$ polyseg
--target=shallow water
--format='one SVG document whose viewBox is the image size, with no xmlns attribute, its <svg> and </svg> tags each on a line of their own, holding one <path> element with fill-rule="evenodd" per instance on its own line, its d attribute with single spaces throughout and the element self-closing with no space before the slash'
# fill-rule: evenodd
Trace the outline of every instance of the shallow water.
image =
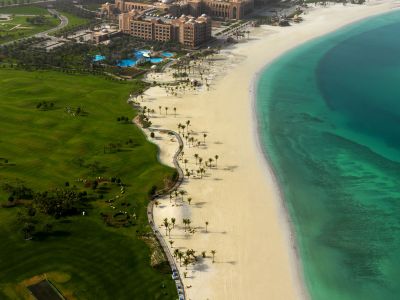
<svg viewBox="0 0 400 300">
<path fill-rule="evenodd" d="M 261 141 L 280 184 L 295 232 L 307 287 L 313 299 L 400 299 L 400 289 L 400 78 L 400 11 L 371 18 L 310 42 L 287 53 L 266 69 L 260 77 L 257 94 L 257 109 Z"/>
</svg>

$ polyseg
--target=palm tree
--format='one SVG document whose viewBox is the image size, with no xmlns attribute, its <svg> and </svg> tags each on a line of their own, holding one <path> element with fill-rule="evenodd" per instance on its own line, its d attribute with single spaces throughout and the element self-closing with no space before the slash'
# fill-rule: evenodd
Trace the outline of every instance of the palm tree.
<svg viewBox="0 0 400 300">
<path fill-rule="evenodd" d="M 173 242 L 173 240 L 169 240 L 169 242 L 171 246 L 172 249 L 173 247 L 174 240 Z"/>
<path fill-rule="evenodd" d="M 188 159 L 184 159 L 184 160 L 185 170 L 186 168 L 186 164 L 188 163 Z"/>
<path fill-rule="evenodd" d="M 168 114 L 168 107 L 165 107 L 165 110 L 167 116 Z"/>
<path fill-rule="evenodd" d="M 199 172 L 200 170 L 201 180 L 203 176 L 204 173 L 205 175 L 205 169 L 204 168 L 200 168 Z"/>
<path fill-rule="evenodd" d="M 203 139 L 205 145 L 205 140 L 207 136 L 207 134 L 205 133 L 203 135 Z"/>
<path fill-rule="evenodd" d="M 176 118 L 176 109 L 177 111 L 176 107 L 172 108 L 174 109 L 175 116 Z"/>
<path fill-rule="evenodd" d="M 213 160 L 212 158 L 209 158 L 209 167 L 212 168 L 212 164 Z"/>
<path fill-rule="evenodd" d="M 188 257 L 185 257 L 184 260 L 183 264 L 184 264 L 186 271 L 187 269 L 187 268 L 190 263 L 190 261 Z"/>
<path fill-rule="evenodd" d="M 190 197 L 189 196 L 187 200 L 190 206 L 192 199 L 191 197 Z"/>
<path fill-rule="evenodd" d="M 206 234 L 208 232 L 208 228 L 209 222 L 207 221 L 205 222 L 206 228 Z"/>
<path fill-rule="evenodd" d="M 176 258 L 177 257 L 179 252 L 180 252 L 178 248 L 176 248 L 173 253 L 173 256 Z"/>
<path fill-rule="evenodd" d="M 181 196 L 182 202 L 184 200 L 183 197 L 184 196 L 186 192 L 184 190 L 180 190 L 179 193 Z"/>
<path fill-rule="evenodd" d="M 181 262 L 184 255 L 181 251 L 178 250 L 177 255 L 178 258 L 180 263 L 180 266 L 182 266 Z"/>
<path fill-rule="evenodd" d="M 201 164 L 203 160 L 204 159 L 200 157 L 199 159 L 199 163 L 201 166 Z"/>
<path fill-rule="evenodd" d="M 215 261 L 215 258 L 216 250 L 211 250 L 212 258 L 212 263 L 216 262 Z"/>
<path fill-rule="evenodd" d="M 217 163 L 219 156 L 218 155 L 214 155 L 216 156 L 214 157 L 216 162 L 216 166 L 217 168 Z"/>
<path fill-rule="evenodd" d="M 169 238 L 171 236 L 171 232 L 173 228 L 174 227 L 168 226 L 168 232 Z"/>
<path fill-rule="evenodd" d="M 202 251 L 201 253 L 203 258 L 206 258 L 206 251 Z"/>
<path fill-rule="evenodd" d="M 194 156 L 196 160 L 196 164 L 197 166 L 197 161 L 199 157 L 200 156 L 196 153 L 195 155 L 194 153 Z"/>
<path fill-rule="evenodd" d="M 171 218 L 171 222 L 173 227 L 174 228 L 176 220 L 175 218 Z"/>
<path fill-rule="evenodd" d="M 161 112 L 162 106 L 159 106 L 159 112 L 161 116 Z"/>
<path fill-rule="evenodd" d="M 187 120 L 186 123 L 188 129 L 189 129 L 190 121 L 191 120 Z"/>
<path fill-rule="evenodd" d="M 165 228 L 166 232 L 166 237 L 168 234 L 168 229 L 169 225 L 168 218 L 166 218 L 162 221 L 165 222 L 163 224 Z"/>
<path fill-rule="evenodd" d="M 184 231 L 186 232 L 187 221 L 186 217 L 185 219 L 184 217 L 182 221 L 184 225 Z"/>
</svg>

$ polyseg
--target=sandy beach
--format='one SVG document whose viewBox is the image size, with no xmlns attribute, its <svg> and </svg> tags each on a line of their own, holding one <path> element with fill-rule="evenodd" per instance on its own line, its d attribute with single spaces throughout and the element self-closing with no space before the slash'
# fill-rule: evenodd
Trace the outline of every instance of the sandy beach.
<svg viewBox="0 0 400 300">
<path fill-rule="evenodd" d="M 191 136 L 200 141 L 201 145 L 197 147 L 186 145 L 181 165 L 183 169 L 198 170 L 198 162 L 193 155 L 197 154 L 203 158 L 203 163 L 212 157 L 213 168 L 205 167 L 205 176 L 193 176 L 185 181 L 181 187 L 187 194 L 183 196 L 184 201 L 175 201 L 166 196 L 154 210 L 155 221 L 164 237 L 163 219 L 175 217 L 177 224 L 166 241 L 173 240 L 172 251 L 177 248 L 181 250 L 194 249 L 198 255 L 205 250 L 207 257 L 194 265 L 180 267 L 181 273 L 187 272 L 187 278 L 183 278 L 187 299 L 299 299 L 308 297 L 302 278 L 301 264 L 296 257 L 295 240 L 291 233 L 290 224 L 277 186 L 258 143 L 257 124 L 253 109 L 255 83 L 258 75 L 265 66 L 288 50 L 309 40 L 325 34 L 355 21 L 399 7 L 400 2 L 388 1 L 374 1 L 362 6 L 348 5 L 334 5 L 312 8 L 306 14 L 302 23 L 283 28 L 264 26 L 253 30 L 249 40 L 229 47 L 215 57 L 209 76 L 214 78 L 209 89 L 174 96 L 166 94 L 163 88 L 153 87 L 146 91 L 142 104 L 156 111 L 150 116 L 154 128 L 165 128 L 178 131 L 177 124 L 190 120 L 189 131 Z M 155 141 L 160 147 L 160 161 L 172 166 L 172 158 L 178 146 L 177 141 L 170 136 L 157 134 Z M 182 223 L 182 218 L 190 218 L 194 234 L 186 232 Z M 214 264 L 210 250 L 216 251 Z M 209 223 L 206 233 L 205 222 Z M 163 110 L 168 106 L 168 114 Z M 191 204 L 186 200 L 192 197 Z"/>
</svg>

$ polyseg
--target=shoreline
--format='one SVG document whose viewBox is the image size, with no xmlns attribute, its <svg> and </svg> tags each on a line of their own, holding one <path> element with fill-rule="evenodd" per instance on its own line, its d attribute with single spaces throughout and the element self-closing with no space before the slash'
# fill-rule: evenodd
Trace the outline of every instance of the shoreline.
<svg viewBox="0 0 400 300">
<path fill-rule="evenodd" d="M 396 6 L 383 11 L 376 12 L 353 21 L 343 24 L 338 27 L 326 32 L 322 33 L 283 51 L 275 58 L 269 61 L 255 73 L 251 81 L 249 94 L 251 99 L 252 115 L 254 118 L 255 122 L 253 122 L 253 133 L 260 161 L 264 166 L 267 174 L 271 177 L 280 206 L 279 211 L 282 216 L 282 222 L 284 227 L 286 227 L 285 233 L 288 244 L 288 249 L 291 253 L 290 258 L 292 259 L 292 263 L 296 271 L 297 282 L 299 285 L 298 289 L 301 299 L 311 299 L 311 296 L 308 290 L 305 278 L 303 264 L 301 258 L 297 235 L 295 231 L 294 226 L 284 195 L 283 190 L 276 176 L 276 171 L 273 166 L 270 156 L 267 151 L 263 146 L 261 141 L 260 122 L 257 111 L 257 89 L 260 78 L 265 71 L 276 61 L 289 52 L 304 44 L 323 37 L 357 23 L 380 15 L 388 13 L 396 9 L 400 9 L 400 5 Z"/>
<path fill-rule="evenodd" d="M 303 44 L 366 18 L 391 11 L 394 1 L 356 6 L 332 5 L 326 8 L 318 7 L 305 15 L 305 21 L 290 28 L 261 27 L 253 40 L 235 45 L 221 51 L 228 56 L 245 57 L 232 66 L 228 64 L 230 72 L 222 75 L 216 71 L 217 82 L 210 90 L 180 97 L 166 96 L 154 87 L 146 92 L 146 102 L 154 102 L 158 105 L 178 107 L 178 116 L 173 117 L 160 115 L 152 117 L 156 127 L 175 129 L 176 123 L 189 119 L 195 133 L 207 132 L 211 141 L 202 149 L 184 148 L 186 157 L 192 161 L 194 151 L 205 155 L 220 154 L 221 166 L 212 170 L 204 180 L 194 179 L 185 180 L 183 187 L 196 201 L 202 201 L 199 206 L 183 203 L 175 206 L 166 198 L 154 212 L 157 225 L 161 225 L 164 218 L 176 217 L 179 222 L 181 218 L 190 217 L 201 233 L 188 237 L 182 232 L 173 232 L 174 248 L 191 249 L 198 251 L 217 249 L 217 264 L 205 259 L 199 267 L 180 268 L 181 273 L 188 272 L 190 277 L 183 279 L 189 299 L 238 299 L 267 297 L 273 299 L 290 299 L 309 298 L 298 248 L 297 239 L 283 195 L 267 153 L 262 146 L 259 134 L 259 123 L 256 110 L 258 79 L 271 63 L 289 51 Z M 161 137 L 156 143 L 160 148 L 160 160 L 168 166 L 177 143 Z M 206 234 L 198 221 L 209 220 L 214 232 Z M 263 255 L 255 257 L 251 252 L 255 250 Z M 259 48 L 273 44 L 272 48 Z"/>
</svg>

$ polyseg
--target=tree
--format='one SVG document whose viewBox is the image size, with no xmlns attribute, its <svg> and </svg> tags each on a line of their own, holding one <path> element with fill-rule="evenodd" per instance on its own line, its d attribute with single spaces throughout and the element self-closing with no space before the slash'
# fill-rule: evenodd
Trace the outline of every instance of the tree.
<svg viewBox="0 0 400 300">
<path fill-rule="evenodd" d="M 206 233 L 208 232 L 208 228 L 207 230 L 209 223 L 208 221 L 205 222 L 206 228 Z"/>
<path fill-rule="evenodd" d="M 178 248 L 176 248 L 173 253 L 173 255 L 176 259 L 178 257 L 178 253 L 180 252 Z"/>
<path fill-rule="evenodd" d="M 163 221 L 163 226 L 165 227 L 166 233 L 166 237 L 168 234 L 168 227 L 169 225 L 168 218 L 165 218 Z"/>
<path fill-rule="evenodd" d="M 217 163 L 219 156 L 218 155 L 214 155 L 216 156 L 214 157 L 216 162 L 216 166 L 217 168 Z"/>
<path fill-rule="evenodd" d="M 180 263 L 180 267 L 182 265 L 181 262 L 184 255 L 181 251 L 178 250 L 177 255 L 178 258 Z"/>
<path fill-rule="evenodd" d="M 183 196 L 184 196 L 186 192 L 184 190 L 180 190 L 179 193 L 181 196 L 182 202 L 184 200 Z"/>
<path fill-rule="evenodd" d="M 197 161 L 199 157 L 199 155 L 197 153 L 195 154 L 194 155 L 196 161 L 196 165 L 197 165 Z"/>
<path fill-rule="evenodd" d="M 161 116 L 161 112 L 162 106 L 159 106 L 159 112 Z"/>
<path fill-rule="evenodd" d="M 209 166 L 211 170 L 212 166 L 213 158 L 209 158 L 208 161 L 209 159 Z"/>
<path fill-rule="evenodd" d="M 172 108 L 174 109 L 175 118 L 176 116 L 176 109 L 177 111 L 176 107 Z"/>
<path fill-rule="evenodd" d="M 212 258 L 212 263 L 216 262 L 215 261 L 215 258 L 216 250 L 211 250 Z"/>
<path fill-rule="evenodd" d="M 167 116 L 168 114 L 168 107 L 165 107 L 165 112 Z"/>
<path fill-rule="evenodd" d="M 206 251 L 202 251 L 201 253 L 203 258 L 206 258 Z"/>
<path fill-rule="evenodd" d="M 171 218 L 171 222 L 173 227 L 174 228 L 176 220 L 175 218 Z"/>
<path fill-rule="evenodd" d="M 190 261 L 188 257 L 185 257 L 184 260 L 183 264 L 184 264 L 186 271 L 187 269 L 187 268 L 190 263 Z"/>
<path fill-rule="evenodd" d="M 173 245 L 174 241 L 170 240 L 169 241 L 169 242 L 171 246 L 172 249 L 173 247 Z"/>
<path fill-rule="evenodd" d="M 207 134 L 205 133 L 203 135 L 203 139 L 205 145 L 205 140 L 207 136 Z"/>
<path fill-rule="evenodd" d="M 29 240 L 32 239 L 34 231 L 35 231 L 35 227 L 33 223 L 27 222 L 23 225 L 22 231 L 24 234 L 24 236 L 25 240 Z"/>
<path fill-rule="evenodd" d="M 190 197 L 189 196 L 187 200 L 190 206 L 192 199 L 191 197 Z"/>
<path fill-rule="evenodd" d="M 184 161 L 185 168 L 186 170 L 186 165 L 188 162 L 187 158 L 186 160 L 185 158 Z"/>
<path fill-rule="evenodd" d="M 187 219 L 185 218 L 183 218 L 182 222 L 184 225 L 184 231 L 186 232 L 187 223 Z"/>
</svg>

